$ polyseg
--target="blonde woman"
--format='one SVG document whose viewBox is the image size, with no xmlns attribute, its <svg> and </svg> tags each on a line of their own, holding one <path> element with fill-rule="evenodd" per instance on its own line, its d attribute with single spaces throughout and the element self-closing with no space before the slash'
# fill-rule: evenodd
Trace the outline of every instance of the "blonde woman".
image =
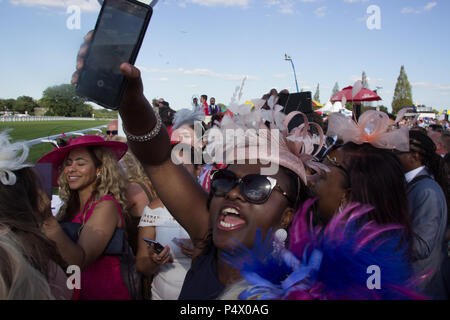
<svg viewBox="0 0 450 320">
<path fill-rule="evenodd" d="M 117 162 L 127 152 L 127 144 L 115 141 L 105 141 L 102 137 L 86 135 L 70 140 L 68 144 L 52 151 L 41 158 L 38 162 L 43 163 L 52 163 L 60 190 L 59 195 L 63 204 L 56 218 L 50 217 L 46 220 L 43 228 L 46 235 L 56 243 L 60 253 L 68 264 L 79 266 L 82 271 L 81 276 L 81 288 L 78 292 L 78 299 L 94 300 L 101 299 L 106 300 L 117 299 L 124 300 L 132 298 L 124 280 L 121 275 L 120 257 L 116 255 L 110 255 L 105 250 L 110 242 L 118 234 L 116 230 L 123 230 L 126 226 L 125 218 L 127 203 L 125 195 L 127 182 Z M 73 242 L 60 226 L 58 220 L 81 224 L 77 241 Z"/>
<path fill-rule="evenodd" d="M 157 197 L 153 187 L 141 164 L 137 159 L 132 152 L 128 150 L 126 154 L 120 159 L 119 164 L 123 169 L 128 181 L 126 194 L 128 203 L 128 207 L 127 209 L 130 218 L 129 225 L 127 229 L 128 233 L 128 240 L 135 253 L 137 249 L 137 227 L 145 207 Z M 127 143 L 126 137 L 116 136 L 111 141 L 119 141 L 125 143 Z"/>
<path fill-rule="evenodd" d="M 38 272 L 49 284 L 52 296 L 56 299 L 72 299 L 73 292 L 66 285 L 67 278 L 64 270 L 67 266 L 60 256 L 54 243 L 45 237 L 40 228 L 44 220 L 51 215 L 49 201 L 42 189 L 38 176 L 33 169 L 31 164 L 26 162 L 29 150 L 25 143 L 21 142 L 11 143 L 7 132 L 0 132 L 0 234 L 15 239 L 16 247 L 20 247 L 23 256 L 33 269 Z M 4 289 L 3 293 L 8 298 L 20 297 L 21 293 L 15 292 L 15 288 L 12 283 L 17 280 L 16 285 L 20 286 L 20 279 L 16 279 L 15 276 L 20 276 L 22 272 L 13 268 L 13 273 L 7 271 L 13 264 L 22 265 L 23 260 L 8 260 L 8 253 L 12 252 L 14 248 L 6 247 L 4 252 L 0 252 L 0 259 L 3 264 L 0 269 L 3 274 L 3 280 L 10 281 L 4 284 L 0 283 L 0 290 Z M 33 293 L 31 288 L 29 293 L 31 298 Z"/>
<path fill-rule="evenodd" d="M 54 298 L 51 292 L 50 286 L 43 274 L 33 267 L 25 257 L 24 253 L 25 251 L 18 238 L 6 227 L 0 225 L 0 300 L 53 300 Z"/>
</svg>

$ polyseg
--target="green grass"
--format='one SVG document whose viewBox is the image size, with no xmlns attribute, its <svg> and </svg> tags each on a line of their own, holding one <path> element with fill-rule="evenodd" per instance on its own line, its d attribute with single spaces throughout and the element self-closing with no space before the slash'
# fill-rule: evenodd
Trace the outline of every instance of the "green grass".
<svg viewBox="0 0 450 320">
<path fill-rule="evenodd" d="M 60 134 L 64 132 L 70 132 L 95 127 L 109 123 L 109 121 L 96 121 L 75 120 L 71 121 L 48 121 L 38 122 L 40 121 L 32 122 L 0 122 L 0 131 L 9 128 L 14 129 L 8 133 L 13 141 L 22 140 L 30 140 Z M 47 143 L 43 143 L 32 146 L 29 152 L 28 161 L 34 163 L 47 152 L 53 150 L 54 145 Z M 96 131 L 86 133 L 96 134 Z M 104 133 L 107 130 L 103 129 Z"/>
</svg>

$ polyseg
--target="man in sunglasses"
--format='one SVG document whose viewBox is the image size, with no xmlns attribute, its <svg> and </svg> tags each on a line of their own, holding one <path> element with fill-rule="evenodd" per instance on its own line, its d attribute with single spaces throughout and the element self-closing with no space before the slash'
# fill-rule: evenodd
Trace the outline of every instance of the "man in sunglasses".
<svg viewBox="0 0 450 320">
<path fill-rule="evenodd" d="M 113 140 L 114 137 L 118 135 L 118 120 L 112 120 L 107 126 L 106 136 L 106 140 Z"/>
</svg>

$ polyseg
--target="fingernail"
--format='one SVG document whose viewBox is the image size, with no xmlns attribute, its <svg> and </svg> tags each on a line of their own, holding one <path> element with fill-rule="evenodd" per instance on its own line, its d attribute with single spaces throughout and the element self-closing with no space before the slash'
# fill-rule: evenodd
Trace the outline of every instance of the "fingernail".
<svg viewBox="0 0 450 320">
<path fill-rule="evenodd" d="M 129 66 L 131 65 L 125 64 L 123 68 L 126 73 L 131 73 L 132 71 L 131 67 Z"/>
<path fill-rule="evenodd" d="M 169 248 L 169 245 L 165 245 L 166 248 Z"/>
</svg>

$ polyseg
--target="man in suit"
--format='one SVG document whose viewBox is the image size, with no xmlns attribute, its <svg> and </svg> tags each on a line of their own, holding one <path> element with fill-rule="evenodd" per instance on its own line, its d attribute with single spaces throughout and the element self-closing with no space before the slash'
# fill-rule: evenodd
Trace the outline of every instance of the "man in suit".
<svg viewBox="0 0 450 320">
<path fill-rule="evenodd" d="M 211 97 L 210 99 L 210 103 L 208 111 L 209 111 L 209 115 L 211 115 L 211 116 L 220 112 L 220 107 L 216 105 L 216 102 L 214 97 Z"/>
<path fill-rule="evenodd" d="M 446 264 L 448 247 L 445 238 L 447 221 L 446 182 L 448 177 L 444 177 L 443 162 L 440 156 L 436 154 L 436 146 L 426 133 L 416 130 L 410 130 L 410 152 L 401 153 L 398 155 L 403 167 L 407 184 L 407 193 L 412 226 L 414 235 L 412 242 L 412 267 L 416 273 L 423 273 L 431 271 L 430 275 L 421 283 L 420 287 L 425 295 L 433 299 L 447 299 L 448 295 L 445 283 Z"/>
</svg>

